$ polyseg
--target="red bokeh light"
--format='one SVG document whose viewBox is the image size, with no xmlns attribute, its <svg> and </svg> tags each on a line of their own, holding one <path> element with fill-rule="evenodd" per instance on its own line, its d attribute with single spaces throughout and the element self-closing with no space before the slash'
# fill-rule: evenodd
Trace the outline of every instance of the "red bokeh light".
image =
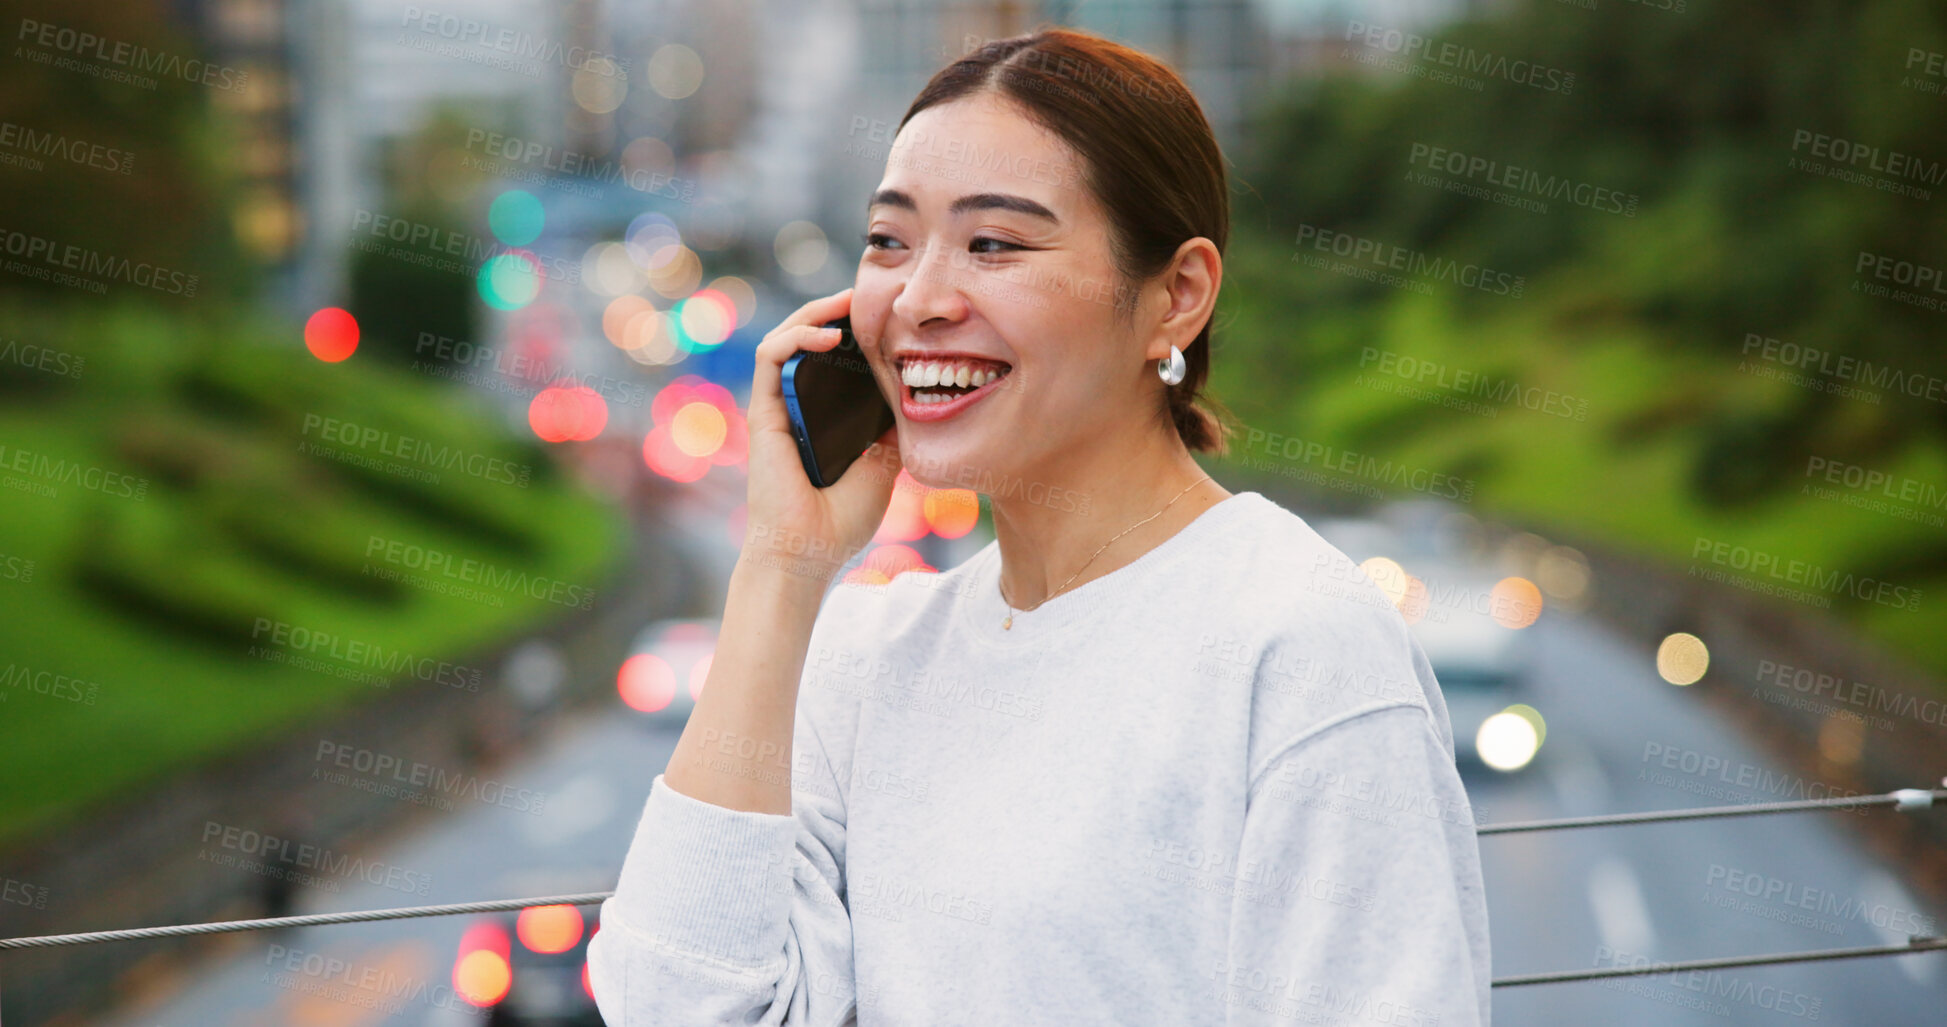
<svg viewBox="0 0 1947 1027">
<path fill-rule="evenodd" d="M 350 313 L 340 308 L 328 307 L 317 311 L 307 320 L 304 330 L 304 338 L 307 349 L 318 359 L 327 362 L 340 362 L 350 357 L 356 350 L 359 338 L 358 324 Z"/>
<path fill-rule="evenodd" d="M 586 386 L 566 382 L 554 384 L 538 393 L 529 406 L 529 424 L 538 437 L 547 442 L 584 441 L 597 437 L 606 425 L 608 417 L 607 405 L 598 392 Z"/>
<path fill-rule="evenodd" d="M 919 482 L 902 469 L 895 480 L 893 493 L 883 519 L 874 536 L 874 541 L 891 542 L 915 541 L 927 535 L 930 529 L 926 519 L 924 506 L 929 487 Z"/>
<path fill-rule="evenodd" d="M 646 435 L 643 450 L 645 464 L 654 472 L 674 481 L 687 483 L 701 479 L 712 465 L 709 458 L 692 456 L 682 451 L 675 443 L 665 425 L 659 424 Z"/>
<path fill-rule="evenodd" d="M 658 425 L 668 424 L 683 406 L 699 397 L 696 392 L 696 386 L 707 382 L 695 374 L 686 374 L 676 378 L 658 392 L 651 402 L 650 410 L 653 422 Z"/>
<path fill-rule="evenodd" d="M 733 409 L 725 412 L 726 433 L 722 443 L 709 457 L 713 464 L 724 466 L 735 466 L 743 464 L 747 459 L 749 442 L 748 425 L 741 410 Z"/>
<path fill-rule="evenodd" d="M 542 301 L 531 304 L 511 313 L 509 331 L 511 343 L 507 355 L 496 355 L 490 366 L 511 380 L 539 383 L 558 371 L 562 360 L 562 342 L 572 330 L 571 313 L 559 304 Z"/>
<path fill-rule="evenodd" d="M 677 686 L 675 671 L 666 660 L 654 654 L 644 653 L 634 655 L 625 660 L 618 674 L 617 684 L 618 692 L 626 705 L 640 712 L 653 713 L 667 708 L 675 698 Z"/>
<path fill-rule="evenodd" d="M 654 426 L 644 441 L 643 458 L 653 472 L 678 482 L 693 482 L 703 477 L 712 466 L 743 466 L 748 460 L 749 426 L 731 391 L 694 374 L 684 374 L 667 383 L 651 400 L 650 411 Z M 722 414 L 722 431 L 720 441 L 708 415 L 708 407 Z M 707 454 L 695 454 L 676 444 L 679 438 L 692 451 L 712 446 Z M 695 417 L 696 408 L 684 414 L 685 408 L 704 403 L 703 418 Z"/>
</svg>

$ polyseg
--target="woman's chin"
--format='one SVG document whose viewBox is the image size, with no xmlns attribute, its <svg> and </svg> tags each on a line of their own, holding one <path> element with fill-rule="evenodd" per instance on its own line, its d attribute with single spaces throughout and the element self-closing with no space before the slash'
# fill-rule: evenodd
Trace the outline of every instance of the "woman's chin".
<svg viewBox="0 0 1947 1027">
<path fill-rule="evenodd" d="M 997 470 L 979 447 L 923 441 L 914 437 L 925 432 L 923 425 L 919 432 L 904 432 L 901 437 L 902 462 L 907 474 L 915 481 L 932 488 L 978 488 L 997 477 Z"/>
</svg>

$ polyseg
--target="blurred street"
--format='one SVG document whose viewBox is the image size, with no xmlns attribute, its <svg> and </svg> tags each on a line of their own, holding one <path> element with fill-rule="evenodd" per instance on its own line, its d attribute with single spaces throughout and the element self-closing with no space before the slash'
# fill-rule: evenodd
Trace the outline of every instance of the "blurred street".
<svg viewBox="0 0 1947 1027">
<path fill-rule="evenodd" d="M 1861 848 L 1848 813 L 1811 813 L 1485 837 L 1481 842 L 1493 935 L 1495 976 L 1719 955 L 1900 943 L 1914 924 L 1936 924 L 1947 911 L 1922 906 Z M 1657 677 L 1651 651 L 1587 617 L 1548 611 L 1532 628 L 1535 656 L 1529 701 L 1547 714 L 1547 738 L 1532 764 L 1513 774 L 1472 767 L 1464 777 L 1480 821 L 1488 823 L 1776 800 L 1786 796 L 1724 784 L 1739 778 L 1664 768 L 1665 752 L 1704 755 L 1792 779 L 1686 694 Z M 411 904 L 573 893 L 612 888 L 651 778 L 667 763 L 679 729 L 647 723 L 619 702 L 562 719 L 536 751 L 504 774 L 507 784 L 549 796 L 541 816 L 487 807 L 461 810 L 387 842 L 372 858 L 406 868 L 438 868 L 433 888 Z M 304 929 L 240 941 L 230 954 L 103 1023 L 118 1027 L 358 1027 L 461 1024 L 486 1018 L 452 991 L 453 962 L 468 916 Z M 1496 989 L 1496 1022 L 1508 1024 L 1673 1025 L 1765 1024 L 1786 1016 L 1807 1022 L 1889 1025 L 1929 1023 L 1919 1011 L 1947 1007 L 1947 968 L 1924 955 Z M 719 590 L 736 553 L 724 526 L 739 497 L 714 486 L 682 494 L 662 540 Z M 1839 902 L 1820 914 L 1724 885 L 1733 871 L 1764 879 L 1832 893 Z M 397 891 L 359 886 L 333 896 L 300 898 L 297 913 L 405 905 Z M 1684 789 L 1684 781 L 1728 790 L 1708 797 Z M 1748 913 L 1712 901 L 1749 901 Z M 1806 923 L 1782 922 L 1796 910 Z"/>
</svg>

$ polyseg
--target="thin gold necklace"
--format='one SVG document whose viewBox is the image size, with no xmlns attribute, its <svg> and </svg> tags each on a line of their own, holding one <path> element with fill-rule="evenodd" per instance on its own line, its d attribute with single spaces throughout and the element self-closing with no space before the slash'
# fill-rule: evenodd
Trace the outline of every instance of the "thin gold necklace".
<svg viewBox="0 0 1947 1027">
<path fill-rule="evenodd" d="M 1065 582 L 1042 600 L 1030 607 L 1024 608 L 1017 612 L 1030 612 L 1059 594 L 1111 544 L 1143 524 L 1159 516 L 1192 488 L 1211 477 L 1207 475 L 1190 484 L 1155 513 L 1124 530 L 1104 544 Z M 1011 629 L 1012 617 L 1016 611 L 1011 605 L 1005 594 L 1004 588 L 999 589 L 1009 612 L 1003 623 L 1003 629 Z"/>
</svg>

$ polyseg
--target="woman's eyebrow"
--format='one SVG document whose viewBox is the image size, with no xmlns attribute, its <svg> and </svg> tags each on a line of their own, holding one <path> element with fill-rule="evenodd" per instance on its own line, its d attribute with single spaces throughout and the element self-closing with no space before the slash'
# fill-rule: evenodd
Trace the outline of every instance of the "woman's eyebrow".
<svg viewBox="0 0 1947 1027">
<path fill-rule="evenodd" d="M 1000 193 L 980 193 L 961 196 L 949 206 L 949 214 L 956 216 L 973 210 L 1004 209 L 1041 218 L 1059 224 L 1059 218 L 1042 204 L 1022 196 Z M 909 194 L 896 189 L 882 189 L 875 193 L 868 204 L 868 210 L 883 204 L 917 212 L 917 204 Z"/>
<path fill-rule="evenodd" d="M 896 207 L 917 212 L 917 205 L 911 196 L 902 191 L 895 189 L 881 189 L 872 196 L 867 207 L 868 213 L 873 207 L 884 205 Z"/>
<path fill-rule="evenodd" d="M 1018 195 L 998 193 L 980 193 L 962 196 L 950 205 L 949 213 L 956 216 L 971 210 L 1004 209 L 1045 219 L 1058 224 L 1060 219 L 1051 211 L 1040 203 Z"/>
</svg>

